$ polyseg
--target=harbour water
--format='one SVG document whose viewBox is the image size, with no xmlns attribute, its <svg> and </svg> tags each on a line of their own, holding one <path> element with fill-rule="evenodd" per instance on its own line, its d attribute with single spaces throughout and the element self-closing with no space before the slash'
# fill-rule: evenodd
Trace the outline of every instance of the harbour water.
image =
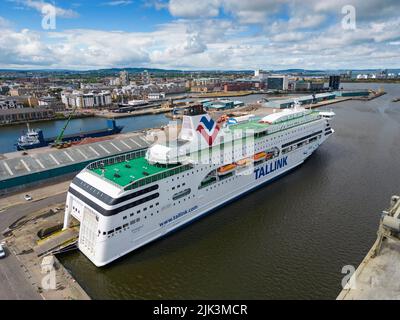
<svg viewBox="0 0 400 320">
<path fill-rule="evenodd" d="M 333 126 L 336 132 L 314 155 L 295 171 L 169 236 L 144 247 L 105 268 L 97 268 L 78 251 L 62 256 L 61 260 L 93 299 L 145 299 L 149 298 L 200 299 L 335 299 L 341 289 L 342 269 L 346 264 L 357 267 L 375 240 L 381 209 L 388 206 L 388 197 L 400 191 L 400 104 L 391 102 L 393 98 L 400 96 L 400 84 L 383 84 L 384 88 L 389 94 L 368 102 L 350 101 L 336 104 L 331 107 L 337 114 Z M 381 84 L 348 85 L 344 84 L 345 88 L 380 88 Z"/>
</svg>

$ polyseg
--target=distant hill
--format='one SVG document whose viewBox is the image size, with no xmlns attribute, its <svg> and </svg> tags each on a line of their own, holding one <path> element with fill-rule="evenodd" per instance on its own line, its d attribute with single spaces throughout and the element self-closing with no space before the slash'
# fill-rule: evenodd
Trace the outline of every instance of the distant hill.
<svg viewBox="0 0 400 320">
<path fill-rule="evenodd" d="M 147 68 L 142 67 L 138 68 L 130 67 L 128 68 L 108 68 L 93 70 L 79 70 L 57 69 L 41 69 L 31 70 L 9 69 L 0 69 L 0 73 L 12 73 L 24 75 L 31 74 L 69 74 L 92 75 L 97 75 L 104 76 L 117 74 L 121 71 L 126 71 L 130 73 L 140 73 L 146 70 L 151 73 L 252 73 L 254 70 L 185 70 L 169 69 Z M 379 72 L 383 69 L 357 69 L 319 70 L 313 70 L 292 68 L 292 69 L 270 70 L 274 73 L 297 74 L 309 75 L 346 73 L 347 71 L 351 71 L 356 74 L 361 73 L 374 73 Z M 399 73 L 400 69 L 387 69 L 391 72 Z"/>
</svg>

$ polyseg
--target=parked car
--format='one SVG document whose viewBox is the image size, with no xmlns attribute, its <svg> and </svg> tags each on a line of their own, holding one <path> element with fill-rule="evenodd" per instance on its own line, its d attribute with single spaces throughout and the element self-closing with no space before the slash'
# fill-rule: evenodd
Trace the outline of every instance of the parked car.
<svg viewBox="0 0 400 320">
<path fill-rule="evenodd" d="M 4 248 L 0 243 L 0 259 L 5 257 L 6 255 Z"/>
<path fill-rule="evenodd" d="M 26 201 L 31 201 L 32 199 L 33 198 L 29 195 L 25 195 L 24 198 Z"/>
</svg>

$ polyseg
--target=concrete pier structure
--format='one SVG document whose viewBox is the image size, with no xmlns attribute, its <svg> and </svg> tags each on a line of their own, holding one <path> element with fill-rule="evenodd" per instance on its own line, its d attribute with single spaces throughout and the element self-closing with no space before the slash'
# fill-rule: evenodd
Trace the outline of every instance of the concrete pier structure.
<svg viewBox="0 0 400 320">
<path fill-rule="evenodd" d="M 337 298 L 337 300 L 396 300 L 400 299 L 400 219 L 400 196 L 392 196 L 389 210 L 383 212 L 380 222 L 378 232 L 378 236 L 376 241 L 368 253 Z"/>
</svg>

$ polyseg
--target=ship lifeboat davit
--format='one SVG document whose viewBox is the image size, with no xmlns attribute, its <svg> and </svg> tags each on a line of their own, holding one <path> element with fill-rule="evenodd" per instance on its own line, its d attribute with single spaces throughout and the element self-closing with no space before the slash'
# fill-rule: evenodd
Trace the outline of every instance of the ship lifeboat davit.
<svg viewBox="0 0 400 320">
<path fill-rule="evenodd" d="M 219 175 L 224 175 L 229 173 L 233 171 L 234 169 L 235 171 L 236 165 L 234 164 L 230 164 L 223 166 L 217 169 L 218 176 Z"/>
<path fill-rule="evenodd" d="M 262 160 L 266 158 L 267 154 L 266 152 L 262 152 L 255 154 L 253 157 L 254 161 L 258 161 Z"/>
</svg>

